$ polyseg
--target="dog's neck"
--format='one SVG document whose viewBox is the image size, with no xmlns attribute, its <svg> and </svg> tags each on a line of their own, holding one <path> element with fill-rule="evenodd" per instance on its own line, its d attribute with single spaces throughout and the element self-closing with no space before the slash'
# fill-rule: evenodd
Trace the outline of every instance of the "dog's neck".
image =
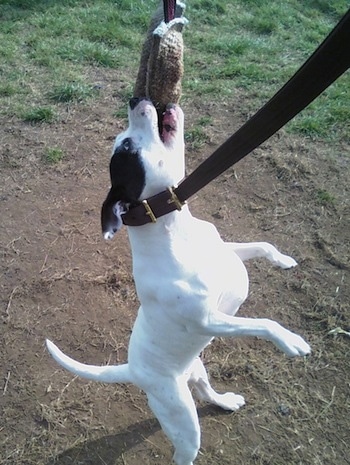
<svg viewBox="0 0 350 465">
<path fill-rule="evenodd" d="M 176 210 L 157 219 L 156 223 L 149 223 L 142 226 L 127 226 L 130 244 L 134 254 L 149 255 L 156 254 L 162 250 L 169 249 L 174 240 L 174 236 L 178 237 L 186 234 L 188 221 L 192 216 L 187 205 L 184 205 L 181 211 Z"/>
</svg>

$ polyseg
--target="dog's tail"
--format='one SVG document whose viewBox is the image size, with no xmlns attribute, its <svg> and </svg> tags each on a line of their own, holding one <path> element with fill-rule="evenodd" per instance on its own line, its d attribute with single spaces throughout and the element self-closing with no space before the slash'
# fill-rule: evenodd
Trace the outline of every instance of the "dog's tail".
<svg viewBox="0 0 350 465">
<path fill-rule="evenodd" d="M 101 366 L 89 365 L 78 362 L 64 354 L 58 347 L 46 338 L 46 345 L 48 350 L 54 359 L 63 367 L 71 372 L 84 378 L 96 381 L 108 383 L 127 383 L 132 382 L 128 364 L 105 366 Z"/>
</svg>

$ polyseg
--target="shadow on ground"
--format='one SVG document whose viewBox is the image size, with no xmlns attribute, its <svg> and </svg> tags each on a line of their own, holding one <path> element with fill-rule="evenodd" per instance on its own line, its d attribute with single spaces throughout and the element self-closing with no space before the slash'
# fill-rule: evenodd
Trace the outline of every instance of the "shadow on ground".
<svg viewBox="0 0 350 465">
<path fill-rule="evenodd" d="M 108 465 L 115 465 L 119 457 L 121 457 L 128 451 L 137 446 L 161 429 L 157 419 L 151 418 L 134 424 L 129 426 L 126 431 L 113 435 L 107 435 L 94 440 L 85 442 L 67 450 L 49 460 L 45 465 L 70 465 L 74 464 L 95 465 L 99 464 Z M 233 412 L 226 412 L 214 406 L 209 405 L 198 409 L 198 415 L 201 418 L 211 415 L 226 415 Z"/>
</svg>

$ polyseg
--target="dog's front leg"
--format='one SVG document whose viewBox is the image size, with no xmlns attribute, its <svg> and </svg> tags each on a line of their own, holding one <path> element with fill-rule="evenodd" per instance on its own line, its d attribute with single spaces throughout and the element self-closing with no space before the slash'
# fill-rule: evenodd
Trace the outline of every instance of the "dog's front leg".
<svg viewBox="0 0 350 465">
<path fill-rule="evenodd" d="M 280 252 L 272 245 L 266 242 L 239 243 L 235 243 L 227 243 L 227 246 L 234 250 L 235 253 L 239 256 L 242 261 L 248 260 L 254 258 L 265 258 L 267 259 L 276 266 L 278 266 L 284 269 L 295 267 L 297 263 L 293 258 Z"/>
<path fill-rule="evenodd" d="M 297 356 L 304 356 L 311 352 L 310 346 L 298 335 L 286 329 L 276 322 L 268 319 L 263 319 L 243 318 L 227 315 L 218 311 L 214 311 L 209 313 L 207 318 L 200 321 L 193 321 L 187 325 L 188 331 L 207 336 L 216 337 L 230 337 L 253 336 L 262 338 L 272 342 L 287 355 L 292 357 Z"/>
</svg>

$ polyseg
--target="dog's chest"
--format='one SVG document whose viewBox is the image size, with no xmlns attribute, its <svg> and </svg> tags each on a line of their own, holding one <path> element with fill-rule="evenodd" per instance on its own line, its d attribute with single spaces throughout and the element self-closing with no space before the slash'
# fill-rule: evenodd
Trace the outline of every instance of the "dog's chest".
<svg viewBox="0 0 350 465">
<path fill-rule="evenodd" d="M 173 227 L 168 238 L 158 239 L 154 238 L 152 243 L 145 244 L 141 252 L 133 254 L 134 260 L 134 277 L 139 298 L 143 307 L 153 309 L 159 304 L 159 308 L 176 309 L 181 306 L 186 312 L 196 308 L 200 311 L 202 307 L 222 305 L 224 301 L 237 302 L 237 307 L 245 300 L 248 290 L 248 280 L 245 268 L 242 262 L 221 239 L 213 225 L 195 219 L 191 217 L 190 228 L 186 228 L 187 224 L 180 228 Z"/>
</svg>

